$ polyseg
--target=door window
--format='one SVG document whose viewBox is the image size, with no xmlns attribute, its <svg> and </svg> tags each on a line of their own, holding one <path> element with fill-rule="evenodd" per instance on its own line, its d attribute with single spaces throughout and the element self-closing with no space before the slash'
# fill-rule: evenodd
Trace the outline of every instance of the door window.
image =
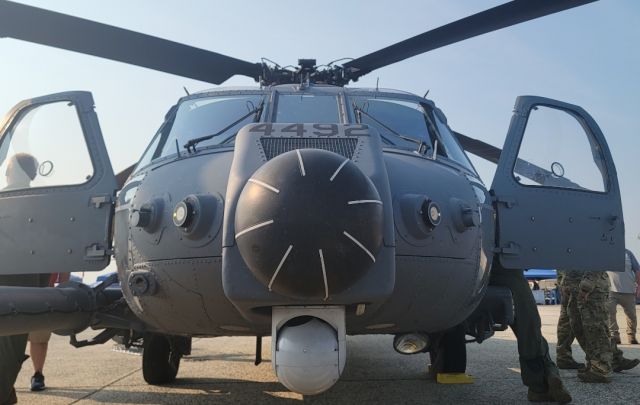
<svg viewBox="0 0 640 405">
<path fill-rule="evenodd" d="M 74 105 L 67 101 L 36 106 L 25 111 L 3 138 L 0 145 L 0 191 L 18 190 L 31 188 L 82 184 L 89 181 L 94 174 L 94 170 L 84 137 L 78 114 Z"/>
<path fill-rule="evenodd" d="M 516 180 L 521 184 L 529 186 L 546 186 L 601 192 L 607 191 L 607 173 L 601 148 L 582 119 L 565 110 L 538 105 L 532 108 L 527 122 L 516 162 L 513 171 Z"/>
</svg>

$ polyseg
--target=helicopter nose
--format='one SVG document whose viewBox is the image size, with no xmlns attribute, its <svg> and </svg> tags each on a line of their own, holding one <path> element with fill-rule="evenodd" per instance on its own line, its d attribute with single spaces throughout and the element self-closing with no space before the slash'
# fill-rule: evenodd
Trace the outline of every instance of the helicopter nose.
<svg viewBox="0 0 640 405">
<path fill-rule="evenodd" d="M 298 149 L 281 154 L 261 166 L 245 184 L 238 201 L 235 220 L 236 241 L 241 255 L 251 271 L 269 290 L 292 297 L 328 299 L 330 295 L 341 292 L 355 284 L 374 264 L 383 239 L 383 207 L 379 194 L 371 180 L 349 159 L 335 153 L 319 149 Z"/>
</svg>

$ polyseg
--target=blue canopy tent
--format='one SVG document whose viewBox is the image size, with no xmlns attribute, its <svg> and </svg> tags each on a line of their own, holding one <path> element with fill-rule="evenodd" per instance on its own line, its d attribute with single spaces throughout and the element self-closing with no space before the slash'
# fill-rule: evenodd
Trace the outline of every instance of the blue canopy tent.
<svg viewBox="0 0 640 405">
<path fill-rule="evenodd" d="M 530 279 L 535 279 L 539 280 L 548 279 L 556 279 L 557 277 L 556 270 L 542 269 L 530 269 L 524 271 L 525 278 Z"/>
<path fill-rule="evenodd" d="M 556 304 L 559 302 L 559 298 L 557 289 L 547 290 L 549 289 L 540 289 L 532 291 L 536 303 L 541 305 L 548 304 Z M 557 275 L 556 270 L 542 269 L 530 269 L 525 271 L 524 272 L 525 278 L 529 280 L 541 280 L 550 279 L 554 280 L 557 279 Z"/>
</svg>

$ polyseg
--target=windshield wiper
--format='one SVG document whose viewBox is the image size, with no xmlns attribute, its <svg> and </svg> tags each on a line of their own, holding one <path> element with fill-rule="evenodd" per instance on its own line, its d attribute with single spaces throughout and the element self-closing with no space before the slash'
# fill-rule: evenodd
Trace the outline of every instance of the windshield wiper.
<svg viewBox="0 0 640 405">
<path fill-rule="evenodd" d="M 232 123 L 228 125 L 219 131 L 213 134 L 201 137 L 191 139 L 184 144 L 184 148 L 189 152 L 194 152 L 195 154 L 196 150 L 195 146 L 199 143 L 211 139 L 224 133 L 238 124 L 244 120 L 251 115 L 255 114 L 254 122 L 259 118 L 261 114 L 264 107 L 264 98 L 258 107 L 255 107 L 247 113 Z M 229 138 L 225 139 L 225 143 L 226 142 Z"/>
<path fill-rule="evenodd" d="M 419 146 L 417 150 L 420 154 L 425 154 L 429 147 L 427 143 L 416 138 L 411 137 L 404 135 L 402 135 L 367 112 L 365 111 L 354 103 L 353 106 L 354 112 L 356 115 L 356 120 L 361 123 L 360 115 L 363 114 L 393 134 L 401 139 L 415 143 Z M 395 145 L 392 141 L 380 134 L 381 138 L 390 144 Z"/>
</svg>

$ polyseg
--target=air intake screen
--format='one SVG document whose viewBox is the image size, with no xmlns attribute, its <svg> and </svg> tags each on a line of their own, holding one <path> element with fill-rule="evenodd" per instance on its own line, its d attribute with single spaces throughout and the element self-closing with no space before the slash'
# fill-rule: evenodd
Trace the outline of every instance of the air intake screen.
<svg viewBox="0 0 640 405">
<path fill-rule="evenodd" d="M 310 148 L 327 150 L 341 155 L 350 159 L 353 157 L 358 140 L 355 138 L 308 138 L 296 137 L 294 138 L 266 137 L 260 139 L 263 149 L 268 160 L 281 154 L 292 150 Z"/>
</svg>

